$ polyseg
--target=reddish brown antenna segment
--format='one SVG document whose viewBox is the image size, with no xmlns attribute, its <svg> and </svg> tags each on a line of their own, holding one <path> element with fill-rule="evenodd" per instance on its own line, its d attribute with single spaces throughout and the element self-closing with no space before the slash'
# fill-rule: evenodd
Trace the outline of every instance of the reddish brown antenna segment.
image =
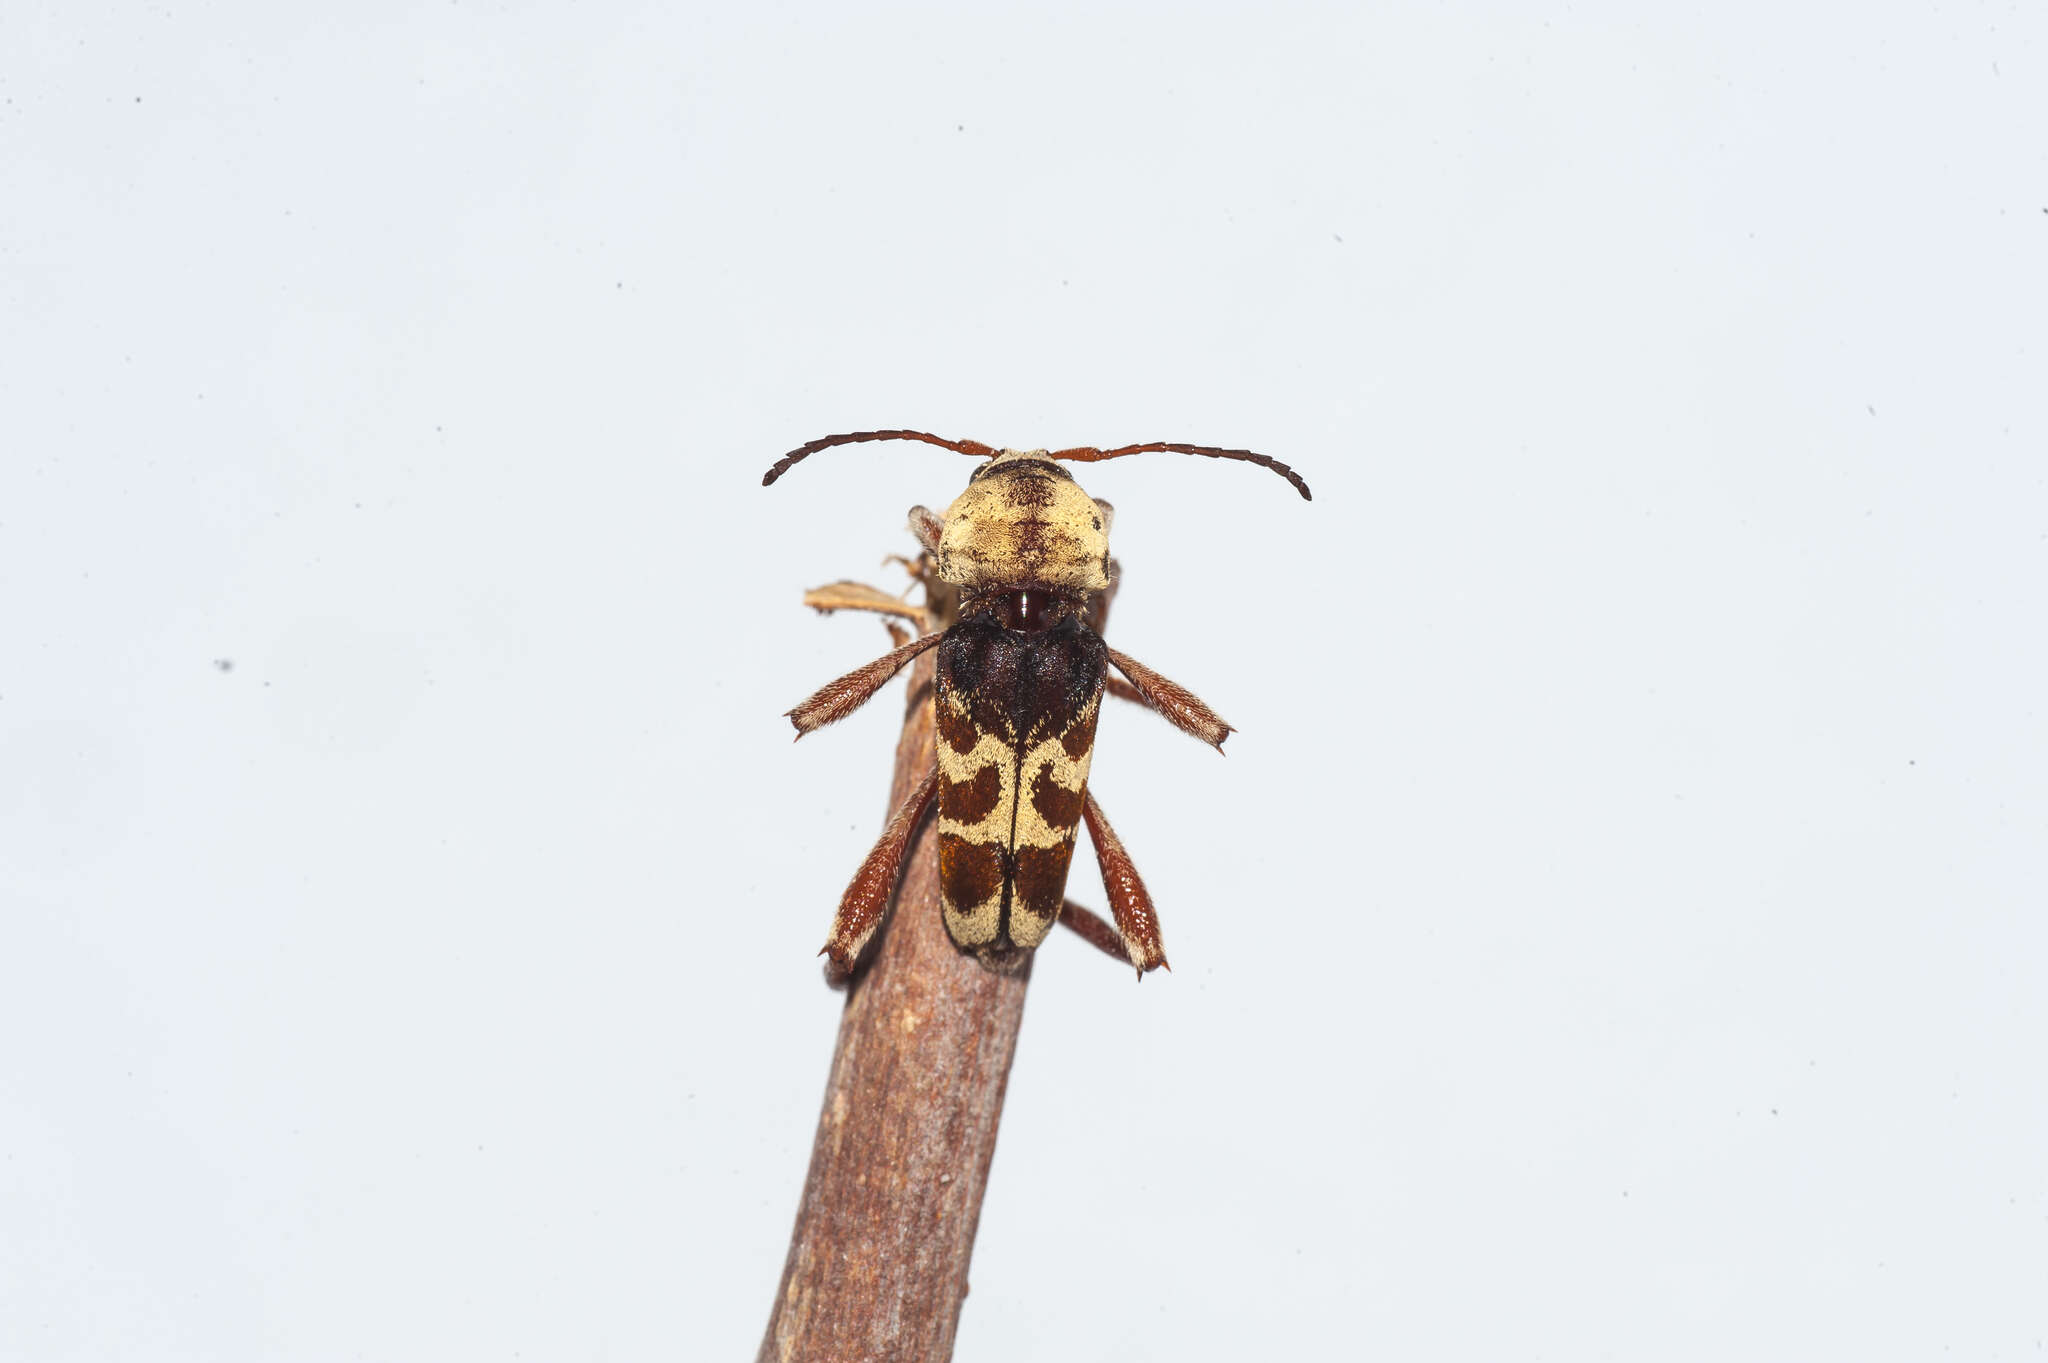
<svg viewBox="0 0 2048 1363">
<path fill-rule="evenodd" d="M 876 441 L 909 440 L 935 445 L 960 453 L 982 458 L 992 458 L 998 451 L 982 443 L 968 440 L 950 440 L 926 432 L 892 429 L 838 434 L 815 439 L 782 456 L 763 476 L 762 486 L 771 485 L 788 469 L 811 454 L 833 446 Z"/>
<path fill-rule="evenodd" d="M 1248 450 L 1219 448 L 1167 442 L 1155 442 L 1125 446 L 1107 450 L 1090 447 L 1080 447 L 1051 452 L 1050 458 L 1075 462 L 1096 462 L 1144 452 L 1173 452 L 1249 462 L 1269 468 L 1284 477 L 1298 490 L 1305 500 L 1312 500 L 1312 495 L 1306 481 L 1287 465 L 1271 457 Z"/>
</svg>

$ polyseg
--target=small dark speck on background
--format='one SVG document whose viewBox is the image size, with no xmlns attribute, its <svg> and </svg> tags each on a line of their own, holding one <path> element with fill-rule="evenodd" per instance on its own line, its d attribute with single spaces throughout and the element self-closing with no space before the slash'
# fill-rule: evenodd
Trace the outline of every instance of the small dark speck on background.
<svg viewBox="0 0 2048 1363">
<path fill-rule="evenodd" d="M 234 660 L 230 658 L 217 658 L 213 660 L 213 665 L 217 671 L 224 673 L 231 672 L 234 667 Z"/>
</svg>

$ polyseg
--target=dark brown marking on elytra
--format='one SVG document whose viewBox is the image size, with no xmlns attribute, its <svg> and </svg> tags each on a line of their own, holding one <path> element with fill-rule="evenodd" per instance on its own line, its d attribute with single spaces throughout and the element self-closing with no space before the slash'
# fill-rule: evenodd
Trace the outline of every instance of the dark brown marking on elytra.
<svg viewBox="0 0 2048 1363">
<path fill-rule="evenodd" d="M 1001 797 L 1001 774 L 995 765 L 985 765 L 978 770 L 972 780 L 963 783 L 941 779 L 939 795 L 940 817 L 970 826 L 980 823 L 995 809 Z M 1075 817 L 1079 816 L 1080 798 L 1077 793 L 1073 798 Z"/>
<path fill-rule="evenodd" d="M 1083 796 L 1081 791 L 1068 789 L 1054 779 L 1052 759 L 1045 759 L 1029 777 L 1029 796 L 1032 806 L 1050 827 L 1070 832 L 1078 825 L 1082 813 Z"/>
<path fill-rule="evenodd" d="M 1079 762 L 1092 748 L 1099 714 L 1099 705 L 1081 722 L 1070 725 L 1060 736 L 1062 746 L 1069 758 Z"/>
<path fill-rule="evenodd" d="M 971 718 L 951 704 L 941 703 L 935 707 L 935 717 L 940 739 L 955 752 L 963 755 L 972 751 L 979 740 L 979 732 Z"/>
<path fill-rule="evenodd" d="M 949 906 L 961 912 L 970 912 L 1001 890 L 1005 879 L 1005 850 L 993 843 L 971 842 L 950 832 L 941 832 L 939 842 L 940 879 L 944 898 Z"/>
<path fill-rule="evenodd" d="M 1015 850 L 1013 903 L 1016 908 L 1030 912 L 1050 923 L 1057 915 L 1064 897 L 1064 889 L 1074 848 L 1074 841 L 1071 836 L 1053 848 L 1021 847 Z"/>
</svg>

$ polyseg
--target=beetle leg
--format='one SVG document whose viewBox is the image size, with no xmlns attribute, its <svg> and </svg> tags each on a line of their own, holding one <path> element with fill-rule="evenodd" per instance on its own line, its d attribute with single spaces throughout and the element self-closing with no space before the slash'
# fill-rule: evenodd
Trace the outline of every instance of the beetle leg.
<svg viewBox="0 0 2048 1363">
<path fill-rule="evenodd" d="M 938 770 L 935 762 L 891 819 L 877 843 L 864 860 L 843 895 L 822 953 L 830 958 L 827 977 L 849 975 L 863 950 L 879 925 L 896 885 L 907 847 L 928 810 L 938 783 Z"/>
<path fill-rule="evenodd" d="M 1234 729 L 1190 691 L 1110 647 L 1107 651 L 1109 661 L 1133 683 L 1138 698 L 1177 727 L 1222 751 L 1222 743 Z"/>
<path fill-rule="evenodd" d="M 852 713 L 874 695 L 893 675 L 917 656 L 935 645 L 943 638 L 944 634 L 928 634 L 896 649 L 871 663 L 827 684 L 786 714 L 796 728 L 798 737 Z"/>
<path fill-rule="evenodd" d="M 1106 678 L 1106 691 L 1111 695 L 1123 700 L 1148 708 L 1152 708 L 1138 689 L 1122 678 L 1112 675 Z"/>
<path fill-rule="evenodd" d="M 927 554 L 937 556 L 945 522 L 942 516 L 921 505 L 910 508 L 908 515 L 909 529 Z"/>
<path fill-rule="evenodd" d="M 1137 968 L 1141 980 L 1146 971 L 1167 965 L 1163 950 L 1163 940 L 1152 900 L 1126 851 L 1090 791 L 1084 792 L 1083 814 L 1094 846 L 1115 925 L 1126 958 Z M 1100 947 L 1105 944 L 1090 934 L 1086 925 L 1076 922 L 1076 930 Z M 1100 929 L 1099 918 L 1093 924 Z"/>
<path fill-rule="evenodd" d="M 1084 941 L 1120 962 L 1129 963 L 1129 954 L 1122 939 L 1114 927 L 1097 914 L 1068 898 L 1063 904 L 1060 922 L 1076 932 Z"/>
</svg>

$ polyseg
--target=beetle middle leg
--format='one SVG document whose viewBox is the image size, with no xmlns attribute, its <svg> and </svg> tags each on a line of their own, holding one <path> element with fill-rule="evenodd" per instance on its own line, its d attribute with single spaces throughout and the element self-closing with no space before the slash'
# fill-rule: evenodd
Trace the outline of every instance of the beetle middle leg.
<svg viewBox="0 0 2048 1363">
<path fill-rule="evenodd" d="M 1110 695 L 1145 708 L 1151 708 L 1143 693 L 1130 683 L 1115 675 L 1111 675 L 1105 678 L 1105 689 Z"/>
<path fill-rule="evenodd" d="M 1096 913 L 1070 899 L 1065 899 L 1059 923 L 1071 929 L 1090 945 L 1122 963 L 1130 964 L 1129 954 L 1123 940 L 1115 928 Z"/>
<path fill-rule="evenodd" d="M 1223 742 L 1234 730 L 1192 692 L 1113 648 L 1108 648 L 1109 662 L 1129 680 L 1138 700 L 1182 730 L 1221 751 Z M 1122 688 L 1112 686 L 1111 692 L 1127 699 L 1131 698 Z"/>
</svg>

